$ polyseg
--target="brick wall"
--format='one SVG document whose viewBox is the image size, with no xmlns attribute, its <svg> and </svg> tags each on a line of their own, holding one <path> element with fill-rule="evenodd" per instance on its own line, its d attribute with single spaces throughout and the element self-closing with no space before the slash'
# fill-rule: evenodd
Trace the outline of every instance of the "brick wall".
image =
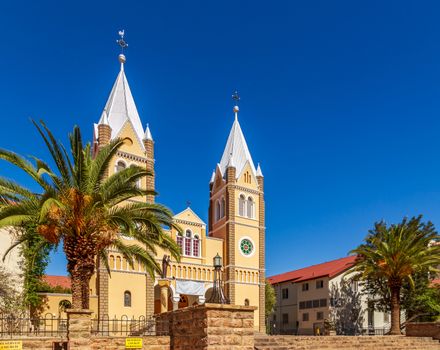
<svg viewBox="0 0 440 350">
<path fill-rule="evenodd" d="M 91 337 L 85 349 L 96 350 L 114 350 L 125 349 L 125 337 Z M 148 336 L 146 337 L 142 337 L 143 349 L 150 350 L 170 350 L 170 338 L 167 336 Z M 60 341 L 60 338 L 34 338 L 30 339 L 22 339 L 23 349 L 36 350 L 52 350 L 53 342 Z M 70 348 L 72 350 L 78 349 L 71 341 Z M 2 340 L 0 340 L 1 345 Z"/>
<path fill-rule="evenodd" d="M 406 326 L 406 335 L 412 337 L 431 337 L 435 339 L 440 339 L 440 323 L 436 322 L 420 322 L 416 323 L 408 323 Z"/>
</svg>

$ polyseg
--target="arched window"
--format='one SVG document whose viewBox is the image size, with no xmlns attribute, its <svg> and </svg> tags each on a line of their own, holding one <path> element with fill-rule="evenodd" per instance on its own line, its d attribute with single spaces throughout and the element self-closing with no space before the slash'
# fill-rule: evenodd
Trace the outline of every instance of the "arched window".
<svg viewBox="0 0 440 350">
<path fill-rule="evenodd" d="M 226 204 L 224 196 L 221 200 L 221 209 L 220 211 L 221 217 L 222 219 L 225 215 L 225 208 Z"/>
<path fill-rule="evenodd" d="M 137 179 L 139 180 L 136 180 L 136 186 L 139 190 L 141 187 L 141 179 Z M 134 164 L 134 163 L 129 166 L 132 167 L 133 167 L 137 165 L 138 164 Z"/>
<path fill-rule="evenodd" d="M 180 247 L 181 251 L 182 254 L 183 252 L 183 237 L 181 233 L 178 233 L 177 236 L 176 240 L 179 247 Z"/>
<path fill-rule="evenodd" d="M 191 254 L 191 249 L 192 233 L 190 229 L 186 230 L 185 239 L 185 255 L 190 256 Z"/>
<path fill-rule="evenodd" d="M 70 301 L 64 299 L 59 302 L 58 310 L 59 308 L 59 313 L 64 312 L 68 309 L 70 309 L 72 306 Z"/>
<path fill-rule="evenodd" d="M 200 241 L 198 235 L 194 235 L 193 242 L 193 256 L 198 257 L 200 254 Z"/>
<path fill-rule="evenodd" d="M 239 215 L 241 216 L 245 216 L 245 211 L 246 199 L 244 195 L 242 193 L 239 198 Z"/>
<path fill-rule="evenodd" d="M 253 198 L 249 196 L 247 202 L 247 217 L 250 218 L 254 218 L 254 203 Z"/>
<path fill-rule="evenodd" d="M 215 207 L 215 219 L 216 221 L 220 220 L 221 216 L 221 208 L 220 203 L 217 199 Z"/>
<path fill-rule="evenodd" d="M 121 160 L 116 163 L 115 172 L 118 172 L 125 169 L 127 167 L 125 162 Z"/>
<path fill-rule="evenodd" d="M 124 307 L 131 307 L 131 292 L 129 291 L 125 291 L 124 294 Z"/>
<path fill-rule="evenodd" d="M 250 304 L 249 299 L 245 299 L 244 304 L 245 306 L 249 306 Z"/>
</svg>

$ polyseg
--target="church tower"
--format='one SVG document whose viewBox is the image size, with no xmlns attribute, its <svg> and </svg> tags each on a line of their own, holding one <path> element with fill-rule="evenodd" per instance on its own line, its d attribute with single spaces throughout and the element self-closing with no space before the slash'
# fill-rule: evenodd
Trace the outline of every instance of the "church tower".
<svg viewBox="0 0 440 350">
<path fill-rule="evenodd" d="M 225 289 L 231 304 L 257 306 L 258 308 L 255 314 L 255 325 L 259 325 L 259 330 L 265 332 L 265 210 L 264 197 L 264 178 L 259 164 L 256 169 L 254 164 L 238 119 L 239 108 L 236 104 L 233 110 L 236 115 L 220 162 L 213 173 L 210 182 L 209 222 L 209 236 L 224 239 L 224 253 Z M 237 92 L 232 96 L 237 103 L 239 99 Z"/>
<path fill-rule="evenodd" d="M 120 71 L 113 86 L 98 123 L 94 125 L 94 150 L 95 154 L 112 140 L 116 138 L 125 139 L 124 143 L 110 163 L 107 173 L 109 175 L 132 165 L 145 166 L 151 175 L 139 181 L 139 186 L 151 191 L 155 191 L 154 154 L 154 142 L 148 123 L 144 131 L 125 73 L 126 56 L 122 53 L 118 57 L 120 64 Z M 98 313 L 101 318 L 107 315 L 119 314 L 124 312 L 115 307 L 115 303 L 109 303 L 109 297 L 115 294 L 124 295 L 124 281 L 141 286 L 148 286 L 140 289 L 145 294 L 133 300 L 140 315 L 153 316 L 154 308 L 154 283 L 147 273 L 132 276 L 120 275 L 114 271 L 110 280 L 104 264 L 99 264 L 96 282 L 96 287 L 98 296 Z M 111 264 L 117 265 L 122 259 L 117 252 L 110 252 Z M 119 32 L 121 38 L 117 41 L 123 50 L 128 46 L 124 40 L 124 31 Z M 154 195 L 149 195 L 145 198 L 139 198 L 140 201 L 154 202 Z"/>
</svg>

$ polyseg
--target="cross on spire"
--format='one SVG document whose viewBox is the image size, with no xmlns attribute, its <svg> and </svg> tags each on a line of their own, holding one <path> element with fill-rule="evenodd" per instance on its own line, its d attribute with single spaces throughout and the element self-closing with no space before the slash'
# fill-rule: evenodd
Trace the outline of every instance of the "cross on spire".
<svg viewBox="0 0 440 350">
<path fill-rule="evenodd" d="M 120 30 L 118 33 L 120 37 L 120 39 L 116 40 L 117 44 L 121 47 L 121 54 L 125 53 L 124 52 L 124 49 L 128 47 L 128 45 L 124 39 L 125 31 L 126 30 Z"/>
<path fill-rule="evenodd" d="M 232 95 L 232 101 L 233 99 L 235 106 L 234 104 L 233 110 L 235 114 L 235 118 L 237 121 L 238 117 L 239 108 L 238 106 L 240 99 L 240 97 L 237 90 L 235 90 Z"/>
</svg>

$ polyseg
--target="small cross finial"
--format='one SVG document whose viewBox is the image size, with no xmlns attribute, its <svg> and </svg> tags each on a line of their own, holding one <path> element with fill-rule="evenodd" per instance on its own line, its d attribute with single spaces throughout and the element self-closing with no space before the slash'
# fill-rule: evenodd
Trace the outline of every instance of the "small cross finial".
<svg viewBox="0 0 440 350">
<path fill-rule="evenodd" d="M 239 101 L 240 101 L 240 97 L 238 92 L 239 91 L 235 90 L 232 95 L 232 99 L 234 100 L 236 105 L 238 105 Z"/>
<path fill-rule="evenodd" d="M 236 120 L 238 119 L 238 115 L 239 109 L 238 104 L 240 100 L 240 97 L 237 90 L 235 90 L 232 95 L 232 100 L 233 100 L 235 104 L 233 108 L 233 110 L 235 114 L 235 118 Z"/>
<path fill-rule="evenodd" d="M 124 49 L 128 47 L 128 45 L 124 39 L 125 31 L 126 30 L 120 30 L 118 33 L 120 37 L 120 39 L 116 40 L 117 44 L 121 47 L 121 52 L 123 55 Z"/>
<path fill-rule="evenodd" d="M 191 201 L 188 200 L 186 203 L 188 208 L 191 206 Z"/>
</svg>

